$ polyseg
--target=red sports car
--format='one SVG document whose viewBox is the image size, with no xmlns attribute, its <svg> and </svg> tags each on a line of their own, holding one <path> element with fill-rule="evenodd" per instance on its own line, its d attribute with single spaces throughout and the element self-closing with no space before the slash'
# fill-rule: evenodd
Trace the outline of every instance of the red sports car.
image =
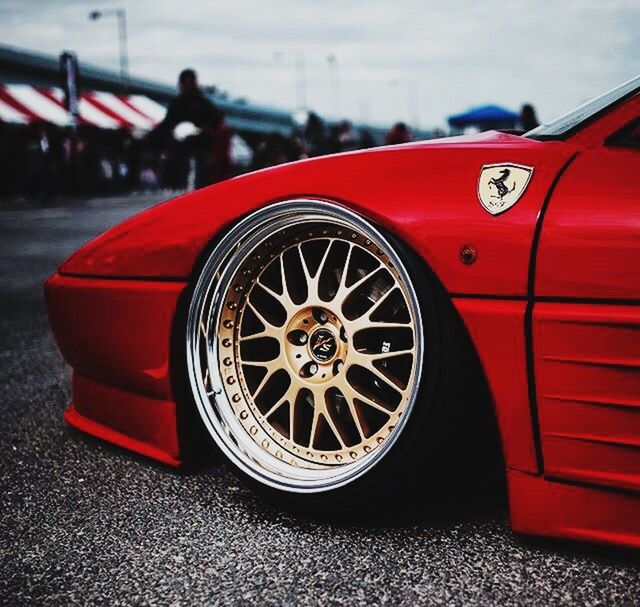
<svg viewBox="0 0 640 607">
<path fill-rule="evenodd" d="M 506 469 L 512 528 L 516 531 L 640 547 L 640 77 L 523 136 L 495 133 L 415 143 L 307 160 L 246 175 L 156 206 L 106 232 L 71 256 L 45 284 L 50 321 L 62 353 L 73 368 L 73 402 L 64 415 L 69 425 L 174 466 L 183 464 L 202 434 L 246 482 L 283 501 L 314 508 L 382 497 L 405 483 L 429 487 L 430 476 L 459 444 L 458 424 L 472 417 L 481 400 L 470 388 L 480 378 L 490 394 Z"/>
</svg>

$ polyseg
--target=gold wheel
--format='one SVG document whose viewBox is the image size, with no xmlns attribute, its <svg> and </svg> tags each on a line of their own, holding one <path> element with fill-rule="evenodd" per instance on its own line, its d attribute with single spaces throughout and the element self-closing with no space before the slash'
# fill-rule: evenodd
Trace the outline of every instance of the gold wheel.
<svg viewBox="0 0 640 607">
<path fill-rule="evenodd" d="M 191 345 L 200 395 L 205 397 L 205 420 L 210 426 L 221 423 L 227 449 L 239 452 L 244 464 L 260 462 L 259 474 L 278 472 L 306 484 L 343 475 L 373 462 L 396 432 L 414 401 L 422 353 L 420 315 L 415 296 L 401 262 L 385 239 L 365 221 L 347 211 L 326 204 L 308 202 L 291 217 L 292 204 L 276 205 L 282 211 L 269 221 L 244 222 L 243 235 L 225 255 L 213 255 L 201 293 L 195 321 L 196 334 Z M 212 435 L 221 437 L 218 427 Z"/>
</svg>

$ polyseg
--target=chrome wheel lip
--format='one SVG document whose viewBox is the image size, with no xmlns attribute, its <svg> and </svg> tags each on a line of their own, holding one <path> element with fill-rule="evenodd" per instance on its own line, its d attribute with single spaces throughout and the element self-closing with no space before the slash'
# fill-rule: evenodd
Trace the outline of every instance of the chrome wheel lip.
<svg viewBox="0 0 640 607">
<path fill-rule="evenodd" d="M 187 369 L 192 392 L 200 415 L 208 431 L 222 452 L 245 474 L 264 485 L 287 492 L 300 493 L 315 493 L 333 490 L 353 482 L 368 472 L 384 458 L 397 441 L 411 417 L 421 380 L 424 355 L 424 337 L 421 310 L 410 276 L 392 244 L 365 218 L 343 206 L 323 200 L 306 198 L 297 198 L 266 206 L 253 212 L 238 223 L 223 237 L 210 254 L 196 283 L 188 314 L 186 338 Z M 383 443 L 363 459 L 337 467 L 314 470 L 297 468 L 276 458 L 253 441 L 236 417 L 222 384 L 222 378 L 210 376 L 211 390 L 206 390 L 199 368 L 200 319 L 203 305 L 209 300 L 209 311 L 216 310 L 216 325 L 219 321 L 228 280 L 235 270 L 228 261 L 235 258 L 242 259 L 243 254 L 250 251 L 262 240 L 275 232 L 280 224 L 285 225 L 297 216 L 304 216 L 306 221 L 329 219 L 361 231 L 382 245 L 404 283 L 409 299 L 415 330 L 415 372 L 411 394 L 395 429 Z M 217 335 L 213 332 L 207 338 L 207 361 L 209 369 L 219 369 Z"/>
</svg>

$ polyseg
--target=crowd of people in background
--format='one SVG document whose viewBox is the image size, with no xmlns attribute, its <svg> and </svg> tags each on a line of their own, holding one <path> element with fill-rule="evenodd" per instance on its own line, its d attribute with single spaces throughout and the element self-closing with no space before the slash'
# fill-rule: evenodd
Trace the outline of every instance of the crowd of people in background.
<svg viewBox="0 0 640 607">
<path fill-rule="evenodd" d="M 318 114 L 309 111 L 306 122 L 288 137 L 276 132 L 260 136 L 249 133 L 234 134 L 225 122 L 223 114 L 199 88 L 196 73 L 188 68 L 179 75 L 179 95 L 169 105 L 165 118 L 149 133 L 139 138 L 127 129 L 104 129 L 83 125 L 73 128 L 61 128 L 45 123 L 33 123 L 29 125 L 12 125 L 0 123 L 0 165 L 3 177 L 0 181 L 0 197 L 23 196 L 45 201 L 61 196 L 77 195 L 120 194 L 130 192 L 178 191 L 202 187 L 228 178 L 243 171 L 260 169 L 301 159 L 373 147 L 377 145 L 371 133 L 365 128 L 357 128 L 347 120 L 327 124 Z M 412 140 L 412 132 L 406 123 L 398 122 L 385 134 L 384 145 L 402 144 Z M 528 104 L 522 107 L 521 122 L 523 131 L 537 126 L 534 108 Z M 242 137 L 245 150 L 250 150 L 240 161 L 234 152 L 234 138 Z M 177 132 L 188 123 L 192 128 L 182 133 Z"/>
<path fill-rule="evenodd" d="M 305 125 L 300 128 L 292 137 L 285 137 L 276 133 L 272 133 L 258 140 L 251 167 L 254 170 L 297 160 L 316 157 L 330 154 L 374 147 L 376 144 L 370 132 L 365 128 L 355 129 L 351 122 L 344 120 L 328 127 L 316 113 L 310 111 Z"/>
<path fill-rule="evenodd" d="M 232 148 L 234 133 L 224 121 L 212 128 L 208 127 L 183 138 L 175 138 L 169 123 L 161 123 L 160 127 L 141 139 L 126 129 L 104 129 L 80 124 L 76 129 L 59 127 L 46 123 L 33 123 L 29 125 L 11 125 L 0 122 L 0 165 L 2 172 L 0 183 L 0 197 L 25 196 L 36 199 L 48 200 L 60 196 L 76 195 L 80 196 L 132 192 L 177 191 L 202 187 L 248 170 L 254 170 L 310 157 L 371 147 L 376 144 L 366 129 L 357 130 L 346 120 L 327 128 L 318 116 L 312 113 L 306 126 L 288 137 L 274 132 L 262 136 L 240 133 L 251 152 L 251 161 L 237 163 Z"/>
</svg>

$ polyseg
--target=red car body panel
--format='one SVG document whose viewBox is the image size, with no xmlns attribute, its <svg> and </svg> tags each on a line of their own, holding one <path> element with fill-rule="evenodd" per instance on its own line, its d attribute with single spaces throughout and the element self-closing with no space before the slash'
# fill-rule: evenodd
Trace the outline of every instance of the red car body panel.
<svg viewBox="0 0 640 607">
<path fill-rule="evenodd" d="M 198 262 L 212 241 L 239 217 L 270 202 L 294 198 L 315 198 L 349 206 L 397 235 L 427 262 L 445 287 L 466 326 L 485 373 L 494 403 L 507 469 L 512 528 L 520 532 L 640 547 L 640 306 L 640 287 L 635 260 L 640 252 L 640 181 L 640 150 L 603 147 L 606 138 L 638 114 L 638 99 L 632 98 L 565 141 L 543 142 L 497 133 L 386 148 L 305 161 L 254 173 L 169 201 L 118 225 L 75 253 L 45 285 L 52 327 L 65 357 L 74 368 L 74 401 L 66 419 L 80 429 L 175 466 L 181 462 L 177 425 L 177 407 L 170 388 L 171 336 L 181 293 L 197 273 Z M 478 202 L 476 189 L 482 165 L 506 162 L 535 168 L 525 194 L 508 212 L 492 217 Z M 473 264 L 461 263 L 460 250 L 467 244 L 476 248 L 477 258 Z"/>
<path fill-rule="evenodd" d="M 243 176 L 166 203 L 124 222 L 80 250 L 62 265 L 60 271 L 65 274 L 96 276 L 188 278 L 203 250 L 224 227 L 241 216 L 269 202 L 296 197 L 312 198 L 340 202 L 382 225 L 401 238 L 427 261 L 451 293 L 525 296 L 534 229 L 544 200 L 555 177 L 575 150 L 568 144 L 543 143 L 514 136 L 495 133 L 470 141 L 464 138 L 385 148 L 299 162 Z M 477 201 L 478 176 L 482 165 L 505 161 L 535 167 L 535 175 L 523 197 L 513 209 L 497 218 L 488 214 Z M 466 244 L 472 244 L 478 252 L 477 262 L 468 266 L 460 263 L 459 251 Z"/>
<path fill-rule="evenodd" d="M 65 420 L 75 428 L 99 438 L 169 465 L 176 466 L 181 465 L 177 420 L 176 404 L 173 400 L 152 398 L 140 394 L 130 389 L 125 390 L 85 376 L 74 370 L 73 379 L 73 402 L 65 413 Z"/>
<path fill-rule="evenodd" d="M 640 307 L 625 305 L 546 303 L 536 304 L 534 315 L 534 345 L 537 394 L 545 474 L 556 478 L 640 491 L 640 354 Z"/>
<path fill-rule="evenodd" d="M 178 298 L 185 287 L 185 283 L 86 279 L 55 275 L 47 283 L 45 294 L 52 328 L 63 356 L 74 369 L 86 376 L 96 378 L 111 385 L 124 387 L 144 396 L 160 399 L 172 399 L 172 389 L 169 375 L 170 337 Z"/>
<path fill-rule="evenodd" d="M 525 323 L 526 301 L 509 300 L 454 298 L 453 303 L 464 322 L 478 353 L 492 395 L 496 417 L 502 441 L 502 451 L 507 468 L 533 473 L 539 472 L 535 444 L 527 380 L 527 369 L 525 335 Z M 505 363 L 510 371 L 505 373 Z"/>
<path fill-rule="evenodd" d="M 610 136 L 629 123 L 637 118 L 640 111 L 640 99 L 636 93 L 622 104 L 618 104 L 610 110 L 598 116 L 596 120 L 592 120 L 571 137 L 571 142 L 581 148 L 585 148 L 604 145 Z"/>
<path fill-rule="evenodd" d="M 568 168 L 559 183 L 546 215 L 540 241 L 536 282 L 536 295 L 543 297 L 566 297 L 599 300 L 640 300 L 640 276 L 637 270 L 640 249 L 640 153 L 637 149 L 599 147 L 583 151 Z"/>
<path fill-rule="evenodd" d="M 517 532 L 530 535 L 552 536 L 575 540 L 587 540 L 605 544 L 611 544 L 635 549 L 640 548 L 640 500 L 637 495 L 602 490 L 595 487 L 555 482 L 540 475 L 534 476 L 515 471 L 507 471 L 511 527 Z"/>
<path fill-rule="evenodd" d="M 77 278 L 56 274 L 47 281 L 45 292 L 50 321 L 61 352 L 73 369 L 73 404 L 64 417 L 68 423 L 88 433 L 168 464 L 180 465 L 176 410 L 170 378 L 170 345 L 173 321 L 179 296 L 185 287 L 185 283 Z"/>
</svg>

